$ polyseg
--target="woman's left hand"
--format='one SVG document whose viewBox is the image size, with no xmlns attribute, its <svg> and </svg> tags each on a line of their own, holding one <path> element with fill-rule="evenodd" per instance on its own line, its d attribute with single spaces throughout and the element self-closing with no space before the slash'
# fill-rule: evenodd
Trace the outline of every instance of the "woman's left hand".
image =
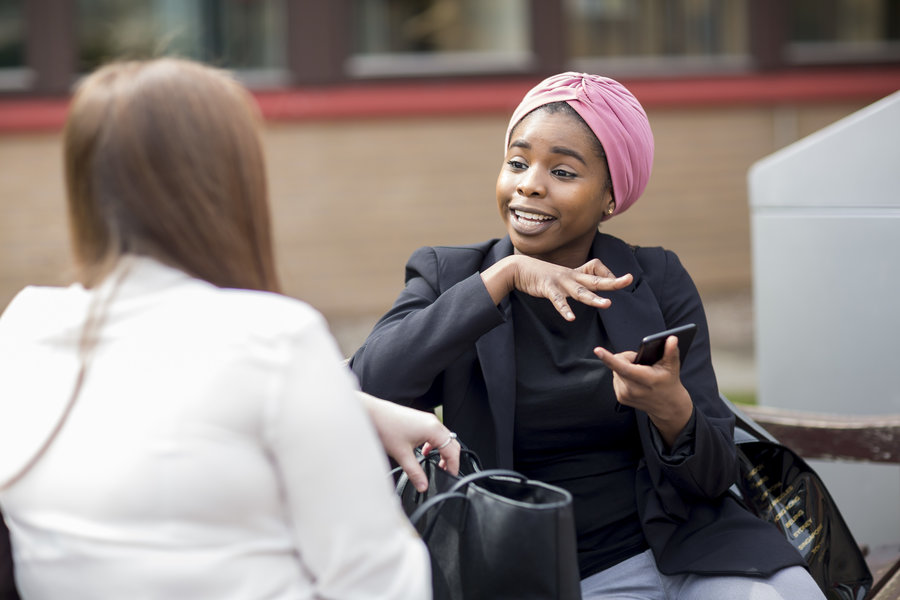
<svg viewBox="0 0 900 600">
<path fill-rule="evenodd" d="M 614 374 L 613 383 L 618 403 L 646 412 L 670 449 L 678 435 L 689 421 L 693 410 L 693 404 L 689 394 L 682 384 L 680 378 L 680 362 L 677 337 L 669 336 L 666 341 L 663 358 L 653 365 L 649 366 L 634 364 L 635 352 L 630 351 L 614 354 L 603 348 L 595 348 L 594 352 Z"/>
<path fill-rule="evenodd" d="M 414 453 L 414 448 L 424 444 L 423 453 L 427 454 L 430 449 L 437 449 L 441 457 L 440 466 L 456 476 L 459 471 L 460 444 L 452 438 L 450 430 L 440 422 L 434 414 L 402 406 L 370 395 L 363 392 L 358 392 L 374 424 L 380 439 L 386 451 L 402 468 L 418 491 L 425 491 L 428 487 L 428 480 Z"/>
</svg>

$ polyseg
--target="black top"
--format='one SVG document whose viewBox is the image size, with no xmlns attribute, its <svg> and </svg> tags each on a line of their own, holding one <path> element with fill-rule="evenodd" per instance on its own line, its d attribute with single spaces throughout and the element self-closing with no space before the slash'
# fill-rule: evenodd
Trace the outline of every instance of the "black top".
<svg viewBox="0 0 900 600">
<path fill-rule="evenodd" d="M 577 319 L 568 323 L 558 314 L 549 301 L 514 292 L 511 296 L 516 354 L 516 397 L 514 451 L 515 469 L 532 478 L 562 487 L 573 495 L 581 577 L 586 577 L 633 556 L 647 548 L 641 528 L 635 497 L 635 473 L 642 451 L 634 410 L 617 411 L 611 371 L 593 354 L 592 349 L 598 345 L 609 346 L 597 309 L 573 301 L 569 303 Z"/>
</svg>

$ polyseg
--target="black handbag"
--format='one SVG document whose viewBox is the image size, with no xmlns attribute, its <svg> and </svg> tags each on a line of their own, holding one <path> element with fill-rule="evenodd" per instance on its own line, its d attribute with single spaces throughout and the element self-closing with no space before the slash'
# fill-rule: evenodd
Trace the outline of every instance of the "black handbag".
<svg viewBox="0 0 900 600">
<path fill-rule="evenodd" d="M 776 527 L 803 557 L 813 578 L 829 600 L 863 600 L 873 584 L 873 577 L 860 550 L 838 508 L 823 482 L 811 467 L 793 451 L 782 444 L 728 402 L 737 419 L 735 437 L 741 474 L 737 495 L 749 510 Z"/>
<path fill-rule="evenodd" d="M 432 483 L 427 492 L 420 494 L 409 493 L 409 484 L 399 491 L 405 509 L 413 508 L 409 517 L 428 547 L 431 557 L 434 600 L 581 600 L 574 517 L 571 494 L 559 487 L 528 479 L 513 470 L 481 470 L 476 456 L 469 451 L 463 451 L 462 468 L 473 472 L 460 478 L 448 474 L 436 466 L 439 457 L 431 454 L 422 461 Z"/>
</svg>

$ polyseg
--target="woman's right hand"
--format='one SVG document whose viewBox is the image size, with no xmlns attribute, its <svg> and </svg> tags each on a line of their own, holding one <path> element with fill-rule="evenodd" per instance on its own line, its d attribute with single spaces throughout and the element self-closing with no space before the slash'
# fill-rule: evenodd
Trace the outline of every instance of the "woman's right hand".
<svg viewBox="0 0 900 600">
<path fill-rule="evenodd" d="M 395 404 L 359 391 L 358 395 L 366 408 L 386 451 L 403 469 L 416 489 L 421 492 L 428 488 L 428 479 L 414 453 L 414 448 L 424 444 L 422 451 L 426 454 L 432 449 L 438 450 L 441 457 L 440 466 L 455 476 L 458 472 L 461 446 L 451 434 L 450 430 L 440 422 L 434 414 Z"/>
<path fill-rule="evenodd" d="M 565 267 L 523 255 L 512 255 L 499 261 L 483 272 L 482 277 L 486 287 L 496 305 L 514 289 L 533 296 L 547 298 L 565 320 L 572 322 L 575 318 L 567 299 L 570 298 L 597 308 L 606 308 L 610 306 L 610 300 L 599 296 L 594 292 L 618 290 L 629 285 L 633 279 L 631 273 L 617 277 L 598 259 L 593 259 L 575 269 Z"/>
</svg>

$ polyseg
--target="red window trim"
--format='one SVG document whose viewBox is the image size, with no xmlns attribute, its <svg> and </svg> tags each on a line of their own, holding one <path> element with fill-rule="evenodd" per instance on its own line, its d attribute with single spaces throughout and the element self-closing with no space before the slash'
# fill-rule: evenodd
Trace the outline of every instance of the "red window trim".
<svg viewBox="0 0 900 600">
<path fill-rule="evenodd" d="M 360 84 L 329 87 L 259 91 L 254 94 L 265 118 L 272 121 L 290 121 L 385 117 L 453 115 L 488 113 L 510 113 L 536 79 L 519 78 L 496 81 L 461 81 Z M 648 109 L 677 107 L 681 108 L 851 101 L 874 101 L 900 89 L 900 65 L 891 67 L 788 71 L 780 73 L 662 79 L 621 79 Z M 0 133 L 31 132 L 59 130 L 65 121 L 69 98 L 7 98 L 0 100 Z"/>
</svg>

